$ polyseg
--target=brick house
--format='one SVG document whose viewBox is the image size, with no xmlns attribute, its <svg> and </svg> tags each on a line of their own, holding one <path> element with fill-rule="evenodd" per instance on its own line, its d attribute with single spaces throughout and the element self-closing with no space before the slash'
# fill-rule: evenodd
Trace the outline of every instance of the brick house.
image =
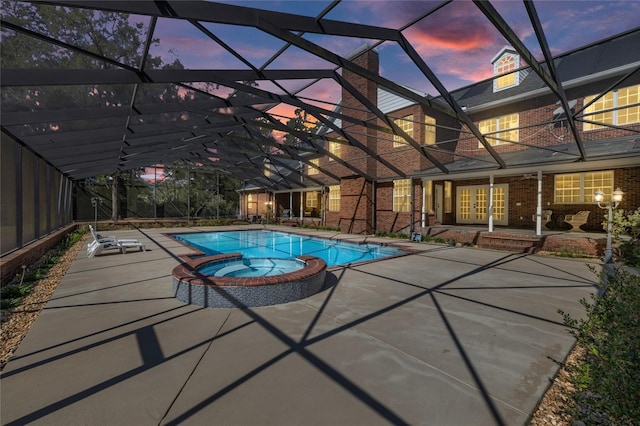
<svg viewBox="0 0 640 426">
<path fill-rule="evenodd" d="M 497 53 L 490 64 L 478 64 L 493 68 L 495 77 L 450 93 L 470 121 L 464 121 L 447 110 L 444 97 L 426 97 L 427 102 L 421 103 L 379 87 L 376 82 L 347 70 L 343 72 L 344 85 L 339 109 L 345 118 L 320 127 L 322 155 L 293 166 L 308 185 L 303 189 L 278 188 L 271 191 L 250 187 L 241 192 L 241 204 L 251 211 L 249 197 L 264 197 L 254 206 L 257 215 L 273 206 L 272 214 L 279 217 L 284 210 L 291 216 L 313 221 L 351 233 L 398 232 L 424 232 L 433 224 L 521 228 L 535 229 L 540 211 L 550 211 L 549 229 L 569 229 L 563 218 L 582 210 L 591 212 L 582 230 L 601 231 L 604 212 L 594 202 L 594 191 L 601 189 L 605 194 L 605 201 L 617 187 L 626 193 L 620 207 L 629 210 L 640 207 L 640 49 L 640 31 L 632 31 L 554 58 L 554 66 L 561 88 L 552 88 L 532 69 L 524 67 L 517 51 L 507 45 Z M 373 73 L 378 73 L 378 54 L 365 47 L 350 56 L 354 63 Z"/>
</svg>

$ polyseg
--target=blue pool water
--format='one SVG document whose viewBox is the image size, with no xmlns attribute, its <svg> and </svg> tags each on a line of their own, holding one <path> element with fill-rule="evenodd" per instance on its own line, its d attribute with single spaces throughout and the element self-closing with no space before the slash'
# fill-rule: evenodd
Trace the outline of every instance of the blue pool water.
<svg viewBox="0 0 640 426">
<path fill-rule="evenodd" d="M 294 259 L 276 259 L 242 258 L 217 262 L 213 262 L 205 264 L 197 269 L 199 273 L 209 276 L 240 277 L 253 277 L 277 275 L 293 272 L 304 268 L 305 263 Z"/>
<path fill-rule="evenodd" d="M 247 231 L 228 231 L 195 233 L 173 234 L 174 238 L 209 255 L 232 253 L 242 253 L 245 258 L 294 258 L 300 255 L 311 255 L 322 259 L 326 262 L 328 267 L 333 266 L 378 259 L 406 253 L 398 248 L 369 243 L 365 244 L 358 244 L 266 230 L 249 230 Z"/>
</svg>

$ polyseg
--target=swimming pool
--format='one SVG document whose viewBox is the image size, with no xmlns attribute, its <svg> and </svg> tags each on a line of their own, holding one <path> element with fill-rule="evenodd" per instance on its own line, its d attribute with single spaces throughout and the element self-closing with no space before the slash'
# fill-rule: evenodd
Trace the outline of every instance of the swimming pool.
<svg viewBox="0 0 640 426">
<path fill-rule="evenodd" d="M 394 247 L 371 243 L 360 244 L 326 239 L 267 230 L 245 230 L 241 231 L 228 231 L 172 234 L 172 237 L 185 244 L 201 251 L 208 256 L 220 254 L 234 253 L 242 253 L 245 258 L 282 258 L 291 259 L 301 255 L 309 255 L 317 257 L 325 261 L 328 267 L 378 259 L 405 254 L 403 250 Z"/>
</svg>

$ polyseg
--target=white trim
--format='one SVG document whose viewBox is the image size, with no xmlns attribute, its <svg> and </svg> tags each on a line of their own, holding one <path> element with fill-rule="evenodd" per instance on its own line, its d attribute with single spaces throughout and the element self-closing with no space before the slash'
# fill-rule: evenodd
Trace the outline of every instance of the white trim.
<svg viewBox="0 0 640 426">
<path fill-rule="evenodd" d="M 507 104 L 534 97 L 540 95 L 552 93 L 552 91 L 545 85 L 544 87 L 534 90 L 491 102 L 483 103 L 482 105 L 472 106 L 467 106 L 466 113 L 471 114 L 495 108 Z M 566 90 L 576 86 L 600 80 L 604 77 L 612 76 L 633 70 L 640 66 L 640 61 L 630 64 L 582 77 L 562 83 L 563 88 Z"/>
<path fill-rule="evenodd" d="M 489 224 L 490 226 L 489 232 L 493 231 L 493 224 L 508 226 L 509 200 L 509 184 L 494 184 L 492 189 L 490 184 L 486 184 L 484 185 L 467 185 L 456 187 L 456 224 Z M 482 189 L 486 191 L 487 200 L 486 211 L 486 220 L 476 220 L 474 217 L 475 207 L 471 207 L 471 217 L 468 219 L 461 219 L 460 209 L 462 205 L 460 201 L 461 191 L 465 189 L 471 191 L 470 196 L 470 204 L 477 205 L 476 196 L 477 190 Z M 495 197 L 495 191 L 499 189 L 504 189 L 504 220 L 498 220 L 494 218 L 490 209 L 493 204 L 493 200 L 488 198 L 491 196 Z"/>
<path fill-rule="evenodd" d="M 516 176 L 524 174 L 531 174 L 535 173 L 539 170 L 547 174 L 552 173 L 556 174 L 609 169 L 617 169 L 625 167 L 637 167 L 640 163 L 640 153 L 631 156 L 583 162 L 578 161 L 538 164 L 516 168 L 496 169 L 481 169 L 466 172 L 443 174 L 441 171 L 436 174 L 426 174 L 422 175 L 417 173 L 413 176 L 434 180 L 456 180 L 485 178 L 487 174 L 492 173 L 496 176 Z"/>
</svg>

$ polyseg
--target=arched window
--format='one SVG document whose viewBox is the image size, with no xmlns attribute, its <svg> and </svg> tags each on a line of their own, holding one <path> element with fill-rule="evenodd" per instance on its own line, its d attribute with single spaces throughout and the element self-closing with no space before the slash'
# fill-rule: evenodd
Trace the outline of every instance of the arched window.
<svg viewBox="0 0 640 426">
<path fill-rule="evenodd" d="M 495 89 L 498 90 L 506 88 L 517 84 L 517 73 L 515 72 L 517 65 L 516 57 L 512 55 L 507 55 L 496 61 L 494 68 L 494 75 L 499 76 L 495 81 Z"/>
</svg>

